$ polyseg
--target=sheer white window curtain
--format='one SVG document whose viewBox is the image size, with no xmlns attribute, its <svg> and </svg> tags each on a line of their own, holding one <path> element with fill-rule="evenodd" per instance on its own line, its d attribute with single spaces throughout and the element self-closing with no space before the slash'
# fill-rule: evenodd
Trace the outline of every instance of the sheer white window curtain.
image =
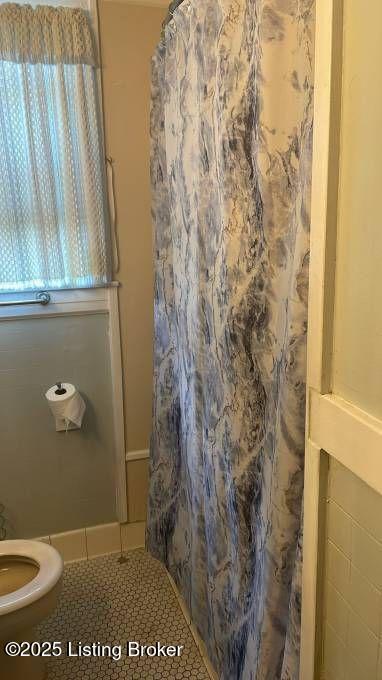
<svg viewBox="0 0 382 680">
<path fill-rule="evenodd" d="M 0 292 L 42 289 L 90 287 L 107 284 L 111 277 L 110 249 L 104 160 L 97 78 L 97 60 L 93 37 L 86 13 L 80 9 L 3 4 L 0 11 Z"/>
</svg>

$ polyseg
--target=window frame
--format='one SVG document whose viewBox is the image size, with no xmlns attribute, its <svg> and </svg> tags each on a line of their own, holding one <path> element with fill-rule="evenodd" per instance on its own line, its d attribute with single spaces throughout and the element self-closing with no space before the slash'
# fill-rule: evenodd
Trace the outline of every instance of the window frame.
<svg viewBox="0 0 382 680">
<path fill-rule="evenodd" d="M 99 66 L 97 70 L 97 92 L 100 117 L 100 140 L 104 166 L 106 201 L 109 211 L 110 218 L 109 223 L 109 231 L 111 269 L 112 277 L 115 272 L 118 258 L 116 241 L 115 224 L 113 224 L 109 190 L 105 132 L 105 123 L 103 99 L 102 69 L 100 40 L 98 0 L 14 0 L 19 4 L 28 4 L 34 7 L 38 5 L 46 5 L 54 7 L 77 7 L 89 13 L 90 23 L 94 33 L 96 52 L 99 58 Z M 63 299 L 76 303 L 77 298 L 83 300 L 83 296 L 69 295 L 77 291 L 89 291 L 121 285 L 113 280 L 103 286 L 93 286 L 89 288 L 78 287 L 73 289 L 55 288 L 49 288 L 49 294 L 63 292 L 69 293 Z M 31 291 L 23 291 L 19 294 L 0 291 L 0 303 L 11 300 L 20 300 L 28 298 L 35 293 L 41 292 L 39 288 Z M 19 306 L 18 311 L 12 318 L 20 318 L 33 315 L 28 313 Z M 97 299 L 97 295 L 89 297 L 89 301 Z M 0 0 L 0 5 L 8 2 L 11 0 Z M 2 315 L 0 310 L 0 318 L 10 318 Z"/>
</svg>

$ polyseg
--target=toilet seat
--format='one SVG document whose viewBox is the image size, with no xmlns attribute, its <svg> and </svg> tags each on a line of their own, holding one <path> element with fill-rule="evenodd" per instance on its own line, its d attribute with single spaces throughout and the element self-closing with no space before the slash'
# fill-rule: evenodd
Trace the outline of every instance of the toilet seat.
<svg viewBox="0 0 382 680">
<path fill-rule="evenodd" d="M 11 540 L 9 541 L 0 541 L 0 557 L 10 557 L 14 556 L 21 557 L 34 561 L 39 566 L 39 571 L 35 578 L 21 588 L 1 597 L 0 595 L 0 616 L 16 611 L 40 599 L 54 587 L 62 576 L 63 566 L 63 562 L 61 557 L 57 551 L 48 544 L 39 541 L 25 540 Z"/>
</svg>

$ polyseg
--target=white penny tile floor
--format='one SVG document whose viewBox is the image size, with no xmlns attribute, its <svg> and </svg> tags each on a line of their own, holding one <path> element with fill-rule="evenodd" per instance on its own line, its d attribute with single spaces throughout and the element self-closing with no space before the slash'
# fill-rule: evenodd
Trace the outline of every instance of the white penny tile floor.
<svg viewBox="0 0 382 680">
<path fill-rule="evenodd" d="M 63 589 L 57 610 L 39 629 L 40 640 L 59 641 L 64 651 L 62 656 L 48 661 L 47 680 L 162 680 L 208 680 L 210 676 L 194 640 L 163 567 L 142 549 L 126 553 L 126 562 L 119 563 L 117 554 L 74 563 L 65 566 Z M 129 641 L 147 645 L 183 645 L 181 657 L 129 657 L 126 653 L 126 645 Z M 122 658 L 116 661 L 108 657 L 68 657 L 67 653 L 67 642 L 72 642 L 72 653 L 76 653 L 79 644 L 122 645 Z"/>
</svg>

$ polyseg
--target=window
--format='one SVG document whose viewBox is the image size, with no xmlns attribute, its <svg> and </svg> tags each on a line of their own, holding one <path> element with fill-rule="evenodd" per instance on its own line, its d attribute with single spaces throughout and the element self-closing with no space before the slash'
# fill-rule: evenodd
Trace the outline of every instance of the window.
<svg viewBox="0 0 382 680">
<path fill-rule="evenodd" d="M 107 283 L 111 279 L 110 252 L 103 145 L 101 132 L 96 59 L 93 38 L 86 13 L 79 9 L 8 5 L 0 5 L 0 292 L 45 289 L 91 287 Z"/>
</svg>

